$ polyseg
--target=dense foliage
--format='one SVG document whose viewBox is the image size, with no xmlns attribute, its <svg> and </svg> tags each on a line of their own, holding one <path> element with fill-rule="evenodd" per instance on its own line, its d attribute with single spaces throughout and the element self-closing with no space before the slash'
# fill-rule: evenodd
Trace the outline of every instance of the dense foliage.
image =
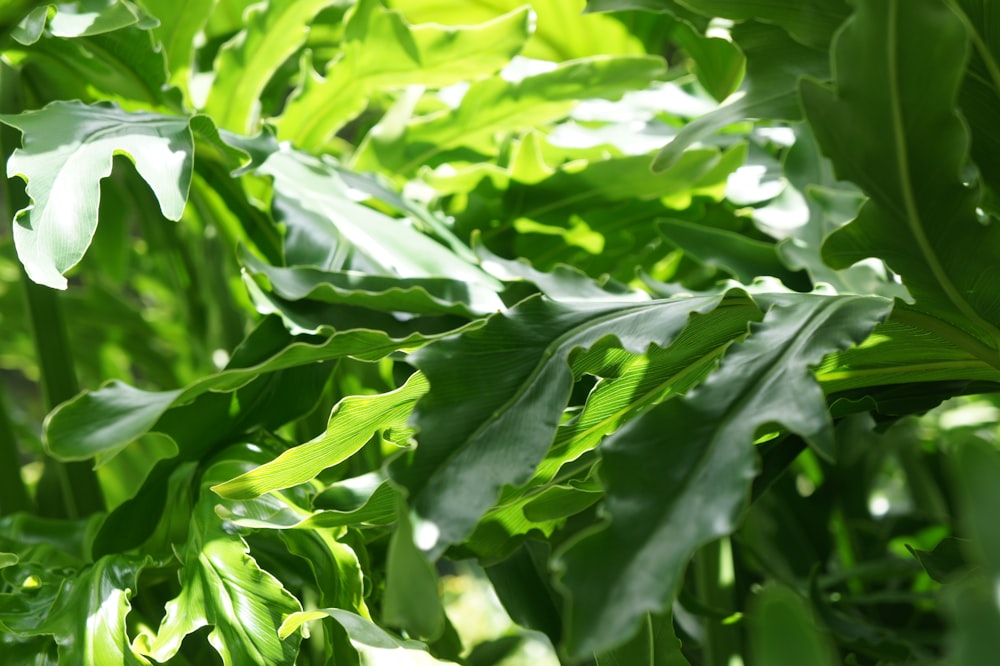
<svg viewBox="0 0 1000 666">
<path fill-rule="evenodd" d="M 72 0 L 55 4 L 19 0 L 0 5 L 0 144 L 7 167 L 0 267 L 0 664 L 498 664 L 531 663 L 663 665 L 988 664 L 1000 653 L 1000 459 L 996 447 L 1000 358 L 1000 16 L 987 0 L 597 0 L 438 2 L 431 0 Z M 470 617 L 469 585 L 489 586 L 515 624 L 491 633 Z"/>
</svg>

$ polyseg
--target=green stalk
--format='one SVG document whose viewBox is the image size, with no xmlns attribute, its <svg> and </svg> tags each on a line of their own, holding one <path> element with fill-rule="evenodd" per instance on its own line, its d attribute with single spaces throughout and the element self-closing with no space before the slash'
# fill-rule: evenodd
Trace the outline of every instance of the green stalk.
<svg viewBox="0 0 1000 666">
<path fill-rule="evenodd" d="M 0 385 L 0 516 L 7 515 L 15 512 L 32 510 L 32 504 L 20 473 L 21 466 L 14 429 L 9 417 L 5 402 L 5 392 Z"/>
<path fill-rule="evenodd" d="M 33 283 L 22 268 L 21 276 L 41 378 L 45 407 L 49 410 L 79 393 L 68 337 L 57 292 Z M 81 462 L 63 463 L 46 459 L 46 471 L 39 485 L 39 500 L 54 500 L 50 510 L 56 517 L 77 518 L 102 510 L 104 506 L 103 496 L 95 473 L 88 463 Z M 7 64 L 0 61 L 0 112 L 13 113 L 20 111 L 20 72 Z M 4 223 L 9 224 L 14 215 L 15 205 L 14 198 L 23 199 L 23 194 L 12 187 L 9 179 L 0 178 L 1 197 L 5 203 Z M 0 154 L 5 165 L 16 142 L 9 126 L 0 129 Z M 1 445 L 8 449 L 14 446 L 12 438 L 3 437 L 12 443 Z M 43 497 L 43 491 L 56 493 L 57 497 Z"/>
<path fill-rule="evenodd" d="M 43 395 L 47 412 L 75 396 L 79 391 L 67 330 L 57 292 L 33 282 L 22 270 L 22 283 L 30 317 L 33 338 L 40 371 Z M 88 462 L 59 462 L 51 459 L 46 461 L 46 474 L 52 474 L 57 481 L 61 498 L 60 517 L 75 519 L 104 510 L 103 494 L 95 473 Z"/>
<path fill-rule="evenodd" d="M 734 577 L 734 569 L 729 539 L 725 538 L 713 542 L 700 549 L 695 555 L 692 563 L 697 597 L 704 606 L 733 615 L 735 606 Z M 702 642 L 703 660 L 704 666 L 731 666 L 731 658 L 742 654 L 740 625 L 709 617 L 705 619 L 705 634 Z"/>
</svg>

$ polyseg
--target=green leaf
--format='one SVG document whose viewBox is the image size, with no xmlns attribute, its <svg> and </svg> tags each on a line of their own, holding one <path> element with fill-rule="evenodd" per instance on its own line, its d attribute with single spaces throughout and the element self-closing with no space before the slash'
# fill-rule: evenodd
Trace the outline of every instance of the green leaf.
<svg viewBox="0 0 1000 666">
<path fill-rule="evenodd" d="M 338 608 L 327 608 L 319 610 L 299 612 L 289 616 L 281 628 L 282 635 L 287 636 L 294 632 L 302 625 L 310 621 L 327 617 L 331 618 L 343 627 L 364 666 L 421 666 L 450 665 L 454 666 L 454 662 L 435 659 L 428 653 L 425 645 L 417 641 L 401 639 L 393 636 L 376 625 L 356 614 Z"/>
<path fill-rule="evenodd" d="M 88 106 L 75 102 L 59 101 L 37 111 L 0 116 L 0 121 L 16 128 L 24 134 L 23 147 L 15 150 L 7 165 L 8 177 L 20 176 L 27 181 L 27 192 L 33 203 L 16 214 L 14 225 L 14 239 L 26 271 L 35 282 L 63 290 L 67 284 L 63 274 L 81 260 L 96 230 L 101 178 L 110 175 L 113 155 L 120 152 L 128 155 L 159 201 L 162 213 L 167 219 L 178 220 L 183 211 L 191 180 L 193 139 L 187 118 L 141 112 L 127 113 L 114 106 Z"/>
<path fill-rule="evenodd" d="M 75 38 L 111 32 L 132 26 L 147 28 L 155 26 L 157 22 L 135 3 L 124 0 L 75 0 L 56 4 L 48 4 L 37 7 L 24 19 L 12 33 L 13 37 L 22 44 L 29 45 L 33 44 L 40 38 L 47 21 L 49 30 L 53 36 L 65 38 Z M 49 18 L 49 7 L 55 8 Z"/>
<path fill-rule="evenodd" d="M 797 277 L 780 262 L 774 244 L 752 239 L 743 234 L 678 220 L 667 219 L 657 223 L 658 230 L 669 240 L 699 261 L 722 268 L 732 274 L 742 283 L 749 284 L 758 276 L 771 276 L 782 278 L 786 283 L 795 281 Z"/>
<path fill-rule="evenodd" d="M 368 134 L 355 155 L 352 167 L 360 171 L 382 170 L 408 176 L 425 164 L 435 165 L 443 151 L 462 147 L 486 154 L 497 153 L 496 134 L 543 125 L 564 118 L 579 99 L 616 99 L 629 90 L 641 89 L 665 75 L 663 59 L 651 56 L 594 56 L 561 63 L 552 70 L 513 82 L 498 76 L 473 83 L 466 92 L 457 108 L 444 113 L 416 119 L 404 126 L 397 127 L 386 120 Z"/>
<path fill-rule="evenodd" d="M 825 79 L 829 70 L 826 54 L 806 47 L 790 39 L 783 30 L 760 23 L 752 22 L 736 26 L 732 35 L 746 57 L 746 74 L 740 89 L 724 104 L 717 109 L 686 124 L 677 134 L 654 158 L 653 169 L 658 172 L 670 168 L 690 146 L 733 123 L 747 119 L 796 120 L 801 117 L 797 84 L 803 74 Z"/>
<path fill-rule="evenodd" d="M 373 361 L 395 351 L 417 347 L 430 339 L 416 334 L 404 339 L 393 339 L 380 331 L 357 329 L 334 334 L 325 339 L 295 339 L 283 334 L 275 335 L 271 330 L 274 320 L 266 320 L 259 328 L 260 338 L 278 342 L 278 349 L 241 368 L 234 356 L 228 369 L 202 378 L 182 389 L 158 392 L 140 390 L 115 380 L 94 391 L 86 391 L 55 409 L 46 420 L 45 439 L 48 450 L 62 459 L 83 460 L 99 455 L 112 455 L 157 425 L 158 420 L 173 407 L 181 406 L 209 392 L 218 393 L 235 391 L 262 375 L 284 369 L 299 367 L 348 356 Z"/>
<path fill-rule="evenodd" d="M 358 203 L 335 165 L 299 152 L 286 150 L 270 156 L 258 172 L 274 177 L 275 205 L 287 217 L 296 237 L 288 238 L 287 245 L 305 246 L 312 255 L 307 258 L 289 259 L 290 263 L 310 265 L 325 269 L 357 268 L 367 273 L 413 278 L 445 277 L 470 283 L 482 294 L 482 287 L 495 291 L 499 289 L 499 282 L 461 256 L 400 220 Z M 494 299 L 492 310 L 503 304 Z M 286 258 L 291 252 L 286 247 Z"/>
<path fill-rule="evenodd" d="M 300 48 L 308 33 L 310 20 L 334 0 L 285 0 L 263 2 L 249 7 L 244 17 L 244 28 L 221 48 L 215 62 L 215 77 L 204 106 L 204 111 L 213 118 L 219 127 L 243 134 L 256 133 L 259 121 L 259 100 L 266 86 L 279 67 Z"/>
<path fill-rule="evenodd" d="M 222 457 L 208 467 L 203 475 L 200 498 L 194 506 L 187 540 L 177 548 L 182 567 L 179 574 L 181 590 L 178 596 L 167 602 L 165 615 L 155 635 L 141 634 L 136 647 L 161 663 L 177 653 L 185 636 L 204 626 L 212 626 L 209 641 L 227 666 L 255 665 L 260 666 L 292 662 L 297 652 L 298 636 L 293 640 L 279 638 L 278 630 L 285 617 L 301 610 L 301 605 L 273 576 L 259 567 L 243 538 L 227 530 L 214 511 L 219 497 L 208 491 L 210 486 L 232 476 L 234 469 L 245 465 L 239 449 L 230 449 L 227 457 Z"/>
<path fill-rule="evenodd" d="M 798 594 L 783 586 L 773 584 L 764 587 L 753 600 L 749 616 L 751 653 L 756 663 L 778 666 L 798 666 L 804 664 L 820 666 L 833 666 L 840 663 L 824 636 L 820 632 L 812 620 L 809 606 Z"/>
<path fill-rule="evenodd" d="M 177 86 L 182 90 L 189 105 L 193 107 L 190 96 L 190 78 L 195 55 L 196 37 L 203 28 L 215 6 L 215 0 L 143 0 L 143 4 L 155 15 L 160 25 L 153 29 L 154 38 L 161 44 L 168 68 L 170 83 Z"/>
<path fill-rule="evenodd" d="M 664 402 L 609 437 L 601 446 L 601 477 L 607 489 L 606 511 L 611 523 L 569 544 L 559 558 L 561 582 L 570 599 L 566 641 L 569 652 L 581 656 L 613 647 L 637 632 L 643 613 L 668 610 L 685 565 L 697 548 L 733 530 L 739 512 L 745 504 L 756 469 L 753 442 L 761 428 L 780 425 L 803 437 L 813 448 L 829 457 L 834 447 L 825 397 L 809 371 L 826 353 L 861 342 L 889 310 L 889 301 L 880 298 L 813 294 L 761 294 L 757 301 L 773 304 L 761 324 L 752 324 L 749 339 L 730 348 L 719 370 L 685 397 Z M 612 578 L 601 575 L 609 561 L 616 561 L 619 574 Z"/>
<path fill-rule="evenodd" d="M 529 34 L 529 11 L 526 5 L 484 24 L 464 27 L 447 27 L 439 25 L 410 26 L 398 11 L 385 9 L 378 0 L 360 0 L 347 20 L 340 56 L 329 63 L 323 78 L 307 70 L 298 92 L 290 99 L 276 125 L 280 135 L 302 149 L 317 150 L 345 123 L 363 111 L 372 93 L 380 89 L 418 85 L 436 88 L 480 78 L 498 71 L 521 49 Z"/>
<path fill-rule="evenodd" d="M 434 641 L 441 637 L 446 628 L 447 620 L 439 598 L 437 573 L 434 566 L 414 543 L 413 527 L 404 501 L 397 501 L 399 522 L 389 541 L 386 569 L 386 586 L 383 604 L 383 621 L 390 625 L 403 627 L 408 633 Z"/>
<path fill-rule="evenodd" d="M 5 573 L 5 579 L 13 584 L 13 591 L 0 595 L 0 626 L 6 637 L 52 636 L 58 645 L 59 662 L 95 666 L 111 663 L 127 664 L 131 666 L 148 665 L 148 661 L 132 650 L 126 628 L 126 619 L 131 610 L 130 600 L 137 591 L 137 579 L 142 569 L 149 564 L 149 558 L 123 555 L 108 556 L 86 565 L 66 552 L 46 543 L 35 541 L 39 534 L 29 536 L 36 544 L 27 547 Z"/>
<path fill-rule="evenodd" d="M 699 33 L 695 28 L 685 21 L 677 21 L 672 32 L 671 36 L 694 61 L 694 70 L 699 82 L 714 99 L 721 102 L 736 90 L 743 77 L 745 65 L 743 54 L 735 44 L 728 40 L 716 37 L 708 37 Z"/>
<path fill-rule="evenodd" d="M 268 289 L 284 299 L 293 301 L 308 300 L 358 306 L 388 312 L 403 312 L 432 315 L 452 314 L 470 318 L 490 314 L 504 308 L 504 304 L 494 289 L 487 288 L 485 284 L 440 277 L 426 277 L 404 278 L 368 274 L 357 271 L 332 271 L 309 267 L 272 267 L 241 249 L 240 260 L 247 272 L 254 277 L 262 288 Z"/>
<path fill-rule="evenodd" d="M 643 45 L 627 26 L 611 17 L 583 14 L 579 2 L 562 0 L 531 0 L 530 5 L 535 18 L 532 22 L 532 33 L 521 55 L 528 58 L 557 62 L 597 55 L 631 55 L 645 53 Z M 472 3 L 456 3 L 445 0 L 395 0 L 391 3 L 413 22 L 441 23 L 454 26 L 475 24 L 490 20 L 525 5 L 521 0 L 482 0 Z"/>
<path fill-rule="evenodd" d="M 739 21 L 752 19 L 779 26 L 797 40 L 816 49 L 826 50 L 834 33 L 847 17 L 850 10 L 845 0 L 676 0 L 681 4 L 708 17 L 722 17 Z M 666 3 L 674 0 L 661 0 Z"/>
<path fill-rule="evenodd" d="M 415 364 L 426 374 L 432 389 L 417 406 L 414 419 L 421 443 L 411 455 L 396 460 L 391 469 L 395 478 L 409 489 L 419 546 L 436 558 L 448 545 L 462 540 L 494 502 L 505 484 L 518 485 L 527 481 L 547 452 L 556 433 L 558 418 L 569 398 L 574 378 L 567 360 L 575 348 L 589 348 L 606 336 L 615 336 L 626 349 L 641 353 L 651 344 L 665 346 L 683 329 L 692 313 L 711 311 L 722 301 L 721 295 L 628 305 L 604 303 L 555 303 L 538 297 L 527 300 L 505 314 L 492 316 L 485 326 L 441 342 L 412 357 Z"/>
<path fill-rule="evenodd" d="M 17 554 L 5 552 L 0 552 L 0 568 L 4 568 L 16 564 L 19 560 Z"/>
<path fill-rule="evenodd" d="M 331 413 L 326 431 L 309 442 L 286 450 L 276 459 L 240 476 L 213 487 L 213 491 L 228 499 L 249 499 L 273 490 L 291 487 L 310 480 L 323 470 L 344 461 L 363 447 L 376 432 L 394 427 L 399 428 L 405 427 L 414 405 L 428 390 L 427 379 L 421 373 L 414 373 L 401 388 L 388 393 L 371 396 L 350 396 L 338 402 Z"/>
<path fill-rule="evenodd" d="M 895 0 L 884 2 L 862 2 L 835 43 L 835 90 L 806 79 L 800 88 L 809 121 L 824 152 L 832 159 L 838 176 L 855 181 L 871 198 L 854 221 L 828 238 L 823 249 L 824 259 L 838 269 L 869 257 L 880 257 L 899 275 L 921 309 L 978 338 L 989 351 L 981 355 L 992 364 L 1000 363 L 1000 303 L 990 295 L 997 276 L 995 263 L 980 248 L 1000 245 L 1000 227 L 980 224 L 976 215 L 978 191 L 965 183 L 969 141 L 965 123 L 956 112 L 955 103 L 962 72 L 959 66 L 939 67 L 940 62 L 965 63 L 969 40 L 964 24 L 947 2 L 932 0 L 902 3 Z M 929 35 L 933 35 L 934 49 L 926 49 Z"/>
</svg>

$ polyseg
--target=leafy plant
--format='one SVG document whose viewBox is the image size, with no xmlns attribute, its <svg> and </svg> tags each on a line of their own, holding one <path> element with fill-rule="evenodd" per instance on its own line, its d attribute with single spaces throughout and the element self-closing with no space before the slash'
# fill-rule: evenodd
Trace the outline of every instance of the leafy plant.
<svg viewBox="0 0 1000 666">
<path fill-rule="evenodd" d="M 1000 49 L 989 3 L 978 0 L 832 1 L 618 0 L 450 3 L 415 0 L 166 1 L 74 0 L 0 7 L 0 139 L 8 172 L 2 192 L 11 228 L 0 245 L 0 662 L 15 664 L 515 664 L 945 664 L 990 664 L 1000 635 L 997 422 L 1000 351 L 997 125 Z M 470 621 L 475 588 L 489 590 L 503 606 Z"/>
</svg>

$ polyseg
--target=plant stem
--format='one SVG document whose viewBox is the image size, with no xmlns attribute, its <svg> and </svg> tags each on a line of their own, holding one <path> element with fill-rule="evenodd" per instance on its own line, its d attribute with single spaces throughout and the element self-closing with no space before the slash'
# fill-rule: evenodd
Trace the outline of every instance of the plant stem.
<svg viewBox="0 0 1000 666">
<path fill-rule="evenodd" d="M 728 537 L 713 542 L 700 549 L 692 562 L 698 599 L 707 607 L 731 613 L 735 607 L 734 598 L 733 561 Z M 715 618 L 705 618 L 705 636 L 702 642 L 704 656 L 702 662 L 706 666 L 730 666 L 732 657 L 743 654 L 740 638 L 740 629 L 738 624 L 727 624 Z"/>
<path fill-rule="evenodd" d="M 33 506 L 20 473 L 21 466 L 14 429 L 8 414 L 5 401 L 6 397 L 2 386 L 0 386 L 0 516 L 22 511 L 30 511 Z"/>
<path fill-rule="evenodd" d="M 22 270 L 22 280 L 40 372 L 43 395 L 47 411 L 75 396 L 79 391 L 68 335 L 57 292 L 33 282 Z M 103 495 L 95 473 L 88 462 L 59 462 L 51 459 L 46 461 L 47 470 L 52 469 L 58 481 L 62 497 L 62 517 L 76 519 L 104 509 Z"/>
<path fill-rule="evenodd" d="M 57 405 L 74 396 L 79 390 L 65 325 L 57 293 L 30 280 L 22 267 L 21 276 L 41 378 L 45 406 L 49 411 Z M 52 489 L 60 495 L 52 509 L 57 517 L 78 518 L 104 509 L 103 496 L 95 473 L 87 462 L 62 463 L 47 459 L 45 474 L 40 482 L 40 488 Z M 21 111 L 19 70 L 0 61 L 0 112 L 15 113 Z M 23 193 L 12 187 L 9 179 L 0 177 L 0 198 L 4 203 L 4 221 L 14 220 L 15 198 L 24 199 Z M 5 164 L 12 153 L 15 142 L 10 128 L 4 127 L 0 132 L 0 156 Z"/>
</svg>

